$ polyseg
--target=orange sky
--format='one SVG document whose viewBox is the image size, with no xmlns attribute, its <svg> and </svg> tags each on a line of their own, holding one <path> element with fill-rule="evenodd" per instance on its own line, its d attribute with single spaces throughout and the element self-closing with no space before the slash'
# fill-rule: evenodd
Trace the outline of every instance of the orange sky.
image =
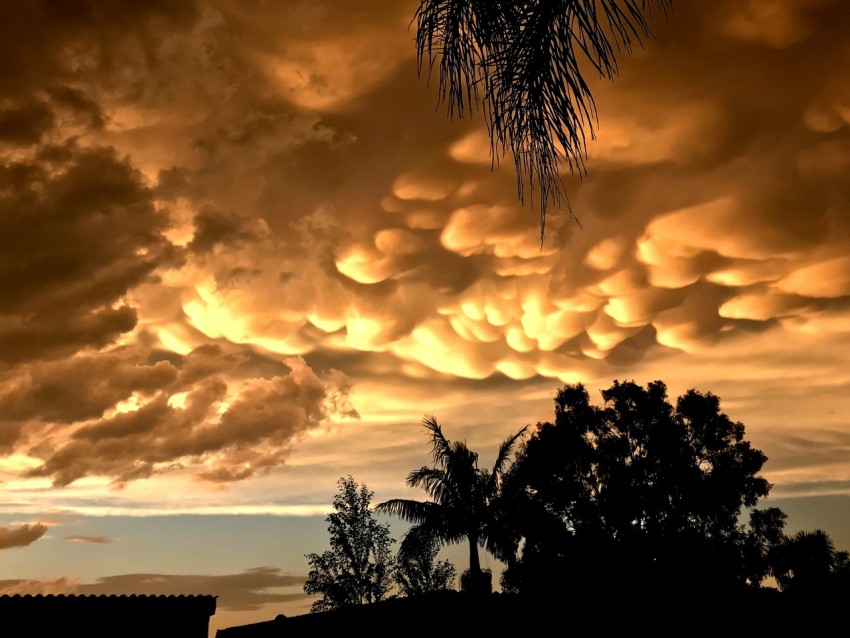
<svg viewBox="0 0 850 638">
<path fill-rule="evenodd" d="M 591 81 L 599 110 L 597 139 L 588 143 L 587 177 L 564 177 L 579 227 L 564 211 L 550 213 L 541 249 L 538 211 L 518 203 L 511 160 L 491 172 L 483 118 L 451 121 L 436 109 L 436 90 L 417 77 L 411 20 L 417 2 L 311 0 L 277 3 L 224 0 L 132 3 L 44 2 L 0 6 L 0 476 L 4 491 L 0 543 L 0 591 L 85 587 L 102 577 L 125 586 L 181 528 L 155 524 L 169 515 L 319 517 L 328 509 L 339 476 L 351 473 L 383 499 L 408 494 L 402 479 L 428 458 L 420 417 L 436 413 L 450 438 L 463 438 L 487 460 L 508 432 L 549 417 L 557 385 L 581 380 L 595 393 L 616 379 L 665 380 L 673 398 L 690 387 L 720 395 L 722 407 L 769 458 L 764 471 L 779 502 L 793 505 L 789 527 L 826 525 L 840 548 L 850 549 L 850 519 L 845 513 L 850 484 L 850 74 L 850 6 L 842 0 L 675 0 L 670 19 L 652 19 L 657 38 L 622 64 L 617 82 Z M 297 599 L 311 545 L 281 543 L 245 555 L 236 537 L 225 563 L 211 547 L 165 574 L 182 577 L 255 575 L 257 591 L 284 586 Z M 147 520 L 151 548 L 113 536 L 112 523 L 129 516 Z M 110 561 L 85 570 L 78 546 L 113 553 Z"/>
</svg>

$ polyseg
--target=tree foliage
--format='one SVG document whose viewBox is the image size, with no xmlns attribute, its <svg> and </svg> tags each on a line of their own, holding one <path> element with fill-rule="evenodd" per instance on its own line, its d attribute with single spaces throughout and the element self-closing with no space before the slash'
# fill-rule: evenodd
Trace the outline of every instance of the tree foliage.
<svg viewBox="0 0 850 638">
<path fill-rule="evenodd" d="M 501 534 L 499 528 L 498 506 L 502 476 L 510 464 L 513 448 L 526 432 L 525 428 L 506 439 L 500 446 L 492 470 L 478 468 L 478 454 L 469 449 L 465 443 L 446 439 L 434 416 L 426 416 L 422 421 L 429 435 L 433 463 L 432 467 L 424 466 L 408 474 L 407 485 L 424 489 L 430 500 L 394 499 L 378 504 L 375 510 L 398 516 L 414 525 L 403 537 L 399 552 L 402 557 L 417 550 L 422 542 L 440 545 L 467 541 L 469 548 L 469 574 L 463 581 L 476 589 L 490 589 L 489 577 L 481 569 L 478 548 L 482 545 L 492 551 L 500 551 Z"/>
<path fill-rule="evenodd" d="M 737 605 L 739 601 L 840 602 L 850 591 L 850 553 L 838 551 L 829 535 L 821 529 L 785 535 L 786 515 L 779 507 L 756 508 L 772 485 L 760 474 L 767 457 L 745 438 L 745 426 L 722 413 L 718 396 L 691 389 L 670 403 L 665 384 L 658 380 L 645 385 L 616 381 L 601 393 L 603 405 L 593 405 L 583 384 L 563 385 L 555 395 L 555 421 L 520 430 L 502 441 L 491 469 L 478 468 L 478 455 L 463 442 L 448 440 L 433 415 L 422 419 L 428 433 L 433 464 L 410 472 L 406 484 L 424 489 L 429 500 L 391 499 L 370 508 L 373 493 L 350 478 L 341 478 L 328 520 L 331 550 L 307 556 L 311 569 L 303 590 L 322 597 L 313 603 L 312 611 L 323 611 L 383 600 L 394 582 L 403 598 L 432 594 L 444 597 L 457 576 L 452 563 L 436 560 L 442 544 L 468 542 L 470 563 L 459 579 L 462 592 L 491 592 L 490 571 L 480 569 L 480 546 L 507 564 L 501 582 L 503 591 L 531 595 L 518 600 L 543 602 L 548 610 L 553 600 L 571 599 L 590 613 L 603 613 L 611 598 L 628 618 L 663 600 L 670 604 Z M 397 515 L 413 525 L 403 536 L 395 561 L 390 555 L 389 526 L 375 520 L 377 511 Z M 782 593 L 762 587 L 771 576 Z"/>
<path fill-rule="evenodd" d="M 494 164 L 510 150 L 514 160 L 519 197 L 523 200 L 527 184 L 533 198 L 535 189 L 539 191 L 542 238 L 544 232 L 546 210 L 550 203 L 558 205 L 565 199 L 559 171 L 564 164 L 571 173 L 585 174 L 586 137 L 595 137 L 596 105 L 584 75 L 587 68 L 612 81 L 619 73 L 617 53 L 629 53 L 653 35 L 648 24 L 654 10 L 667 15 L 673 0 L 421 0 L 414 18 L 417 24 L 416 42 L 420 75 L 427 66 L 429 78 L 436 65 L 439 83 L 439 102 L 445 104 L 449 115 L 461 117 L 481 106 L 486 119 Z"/>
<path fill-rule="evenodd" d="M 776 511 L 753 515 L 749 527 L 741 524 L 741 515 L 769 493 L 770 483 L 758 474 L 767 458 L 744 438 L 744 426 L 721 412 L 718 397 L 690 390 L 670 405 L 664 383 L 655 380 L 644 388 L 632 382 L 616 382 L 602 393 L 604 406 L 593 406 L 582 384 L 563 386 L 555 396 L 555 422 L 540 425 L 520 451 L 506 481 L 513 496 L 509 512 L 516 525 L 514 543 L 516 554 L 504 556 L 510 565 L 504 576 L 506 587 L 558 586 L 552 579 L 592 578 L 622 582 L 758 584 L 766 571 L 762 550 L 764 538 L 780 536 L 785 517 Z"/>
<path fill-rule="evenodd" d="M 382 600 L 390 590 L 393 562 L 390 548 L 393 542 L 389 532 L 389 526 L 378 521 L 370 506 L 373 494 L 365 485 L 360 485 L 350 476 L 338 479 L 339 492 L 333 499 L 333 512 L 326 517 L 330 538 L 330 550 L 317 554 L 313 553 L 305 555 L 311 568 L 303 590 L 310 595 L 322 595 L 312 604 L 311 611 L 320 612 L 358 604 L 372 603 Z"/>
<path fill-rule="evenodd" d="M 831 538 L 822 528 L 811 531 L 801 531 L 789 537 L 784 538 L 772 548 L 770 555 L 771 571 L 781 589 L 790 592 L 822 593 L 839 585 L 844 587 L 845 592 L 850 581 L 850 555 L 845 551 L 837 551 Z"/>
<path fill-rule="evenodd" d="M 749 533 L 744 537 L 742 551 L 741 570 L 748 575 L 750 580 L 753 584 L 760 584 L 769 576 L 773 576 L 776 551 L 787 539 L 784 529 L 788 516 L 777 506 L 764 509 L 754 509 L 750 512 L 749 527 Z"/>
<path fill-rule="evenodd" d="M 426 538 L 421 538 L 414 534 L 409 537 L 405 551 L 399 553 L 393 569 L 393 578 L 403 596 L 414 596 L 430 592 L 452 590 L 456 575 L 456 570 L 453 564 L 447 560 L 437 560 L 439 545 Z"/>
</svg>

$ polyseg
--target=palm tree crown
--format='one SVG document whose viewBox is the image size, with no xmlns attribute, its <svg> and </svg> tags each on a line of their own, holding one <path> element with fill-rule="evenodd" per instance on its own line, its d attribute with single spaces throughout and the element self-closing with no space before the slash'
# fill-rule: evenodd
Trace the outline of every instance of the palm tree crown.
<svg viewBox="0 0 850 638">
<path fill-rule="evenodd" d="M 377 505 L 375 510 L 398 516 L 414 525 L 404 536 L 399 550 L 401 554 L 422 542 L 444 545 L 467 541 L 469 545 L 469 574 L 480 579 L 481 571 L 478 549 L 480 544 L 492 550 L 498 543 L 496 507 L 501 485 L 501 478 L 508 466 L 514 445 L 525 435 L 527 428 L 523 428 L 501 444 L 492 469 L 488 471 L 478 468 L 478 454 L 469 449 L 465 442 L 452 442 L 446 439 L 435 417 L 426 414 L 423 423 L 429 433 L 434 467 L 425 466 L 411 472 L 406 479 L 407 486 L 424 488 L 430 500 L 392 499 Z"/>
</svg>

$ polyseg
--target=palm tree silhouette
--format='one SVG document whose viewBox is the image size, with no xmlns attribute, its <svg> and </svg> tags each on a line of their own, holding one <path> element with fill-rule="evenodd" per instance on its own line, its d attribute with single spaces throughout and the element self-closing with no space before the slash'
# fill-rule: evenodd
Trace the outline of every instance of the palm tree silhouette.
<svg viewBox="0 0 850 638">
<path fill-rule="evenodd" d="M 811 531 L 799 531 L 775 549 L 773 555 L 773 574 L 782 589 L 809 592 L 823 587 L 834 572 L 846 566 L 848 553 L 837 551 L 831 537 L 822 528 Z"/>
<path fill-rule="evenodd" d="M 424 488 L 431 500 L 393 499 L 377 504 L 376 511 L 396 515 L 415 525 L 404 535 L 399 551 L 400 555 L 411 550 L 419 543 L 428 542 L 443 545 L 467 541 L 469 546 L 469 581 L 477 590 L 485 577 L 481 567 L 478 549 L 480 544 L 492 551 L 498 551 L 501 535 L 499 529 L 498 502 L 502 477 L 508 467 L 514 445 L 526 434 L 526 426 L 502 442 L 492 469 L 488 471 L 478 467 L 478 454 L 469 449 L 465 442 L 447 440 L 434 416 L 427 415 L 422 419 L 430 437 L 433 467 L 424 466 L 411 472 L 406 479 L 407 486 Z"/>
</svg>

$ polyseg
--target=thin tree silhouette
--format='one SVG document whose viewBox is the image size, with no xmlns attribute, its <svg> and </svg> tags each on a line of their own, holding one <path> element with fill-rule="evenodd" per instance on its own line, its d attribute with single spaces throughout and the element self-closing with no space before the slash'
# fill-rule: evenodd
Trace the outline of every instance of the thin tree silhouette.
<svg viewBox="0 0 850 638">
<path fill-rule="evenodd" d="M 612 81 L 619 75 L 617 53 L 630 53 L 653 35 L 648 22 L 655 9 L 667 16 L 672 7 L 672 0 L 433 0 L 421 0 L 413 18 L 417 25 L 416 43 L 419 75 L 426 67 L 428 78 L 438 66 L 438 104 L 445 104 L 449 117 L 463 117 L 479 108 L 483 110 L 490 139 L 493 168 L 509 150 L 514 158 L 519 199 L 524 202 L 527 187 L 533 202 L 535 189 L 539 191 L 541 242 L 544 237 L 547 207 L 565 203 L 574 219 L 558 170 L 565 165 L 572 174 L 585 175 L 586 137 L 594 138 L 599 115 L 582 67 L 593 69 L 602 77 Z"/>
<path fill-rule="evenodd" d="M 424 488 L 431 500 L 393 499 L 375 505 L 376 511 L 398 516 L 415 525 L 403 536 L 399 552 L 400 556 L 412 551 L 423 542 L 435 542 L 439 544 L 451 544 L 467 541 L 469 548 L 469 575 L 461 581 L 467 590 L 481 591 L 490 588 L 489 574 L 482 572 L 478 549 L 481 544 L 489 550 L 497 550 L 500 536 L 498 532 L 499 518 L 497 510 L 502 476 L 508 467 L 514 446 L 525 435 L 527 428 L 523 428 L 503 441 L 491 470 L 478 468 L 478 454 L 469 449 L 465 442 L 448 441 L 434 416 L 427 415 L 422 419 L 430 438 L 433 467 L 424 466 L 411 472 L 406 479 L 407 486 Z"/>
<path fill-rule="evenodd" d="M 373 492 L 364 484 L 359 484 L 349 475 L 339 479 L 337 483 L 339 491 L 333 500 L 333 512 L 326 516 L 330 538 L 330 549 L 321 554 L 311 553 L 305 556 L 311 568 L 303 587 L 305 593 L 309 595 L 322 595 L 312 603 L 311 612 L 323 612 L 342 608 L 346 606 L 372 603 L 382 600 L 391 588 L 391 574 L 393 566 L 390 547 L 394 541 L 390 536 L 388 524 L 380 524 L 370 507 Z"/>
</svg>

